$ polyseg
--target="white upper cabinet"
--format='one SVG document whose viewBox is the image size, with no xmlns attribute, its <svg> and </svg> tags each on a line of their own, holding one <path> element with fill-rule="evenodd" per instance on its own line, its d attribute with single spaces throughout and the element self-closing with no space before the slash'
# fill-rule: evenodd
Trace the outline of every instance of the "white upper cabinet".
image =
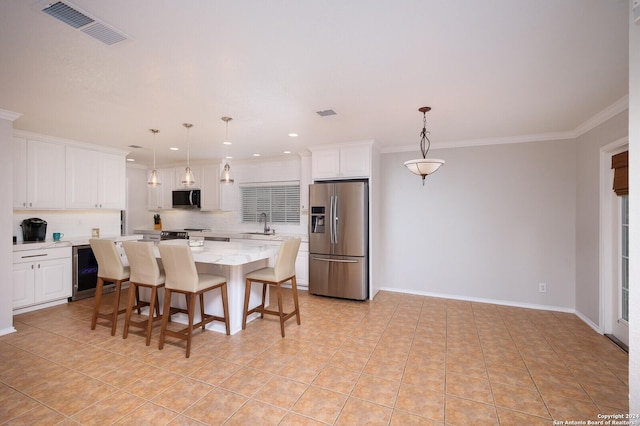
<svg viewBox="0 0 640 426">
<path fill-rule="evenodd" d="M 312 148 L 312 176 L 313 180 L 332 179 L 355 178 L 366 178 L 370 177 L 371 171 L 371 143 L 365 144 L 354 144 L 338 146 L 334 146 L 325 148 L 321 147 Z"/>
<path fill-rule="evenodd" d="M 16 138 L 14 140 L 14 155 L 13 198 L 13 209 L 27 208 L 27 140 L 24 138 Z"/>
<path fill-rule="evenodd" d="M 14 186 L 13 205 L 14 209 L 61 209 L 65 207 L 65 146 L 57 143 L 29 140 L 22 138 L 14 138 Z"/>
<path fill-rule="evenodd" d="M 201 190 L 201 210 L 210 211 L 220 210 L 221 202 L 220 198 L 219 167 L 216 165 L 208 165 L 201 168 L 201 181 L 197 183 Z"/>
<path fill-rule="evenodd" d="M 98 192 L 98 208 L 124 210 L 126 206 L 126 158 L 122 155 L 106 153 L 99 153 Z"/>
<path fill-rule="evenodd" d="M 67 174 L 66 181 L 66 207 L 72 209 L 116 209 L 121 210 L 125 208 L 126 200 L 126 165 L 124 155 L 106 153 L 73 146 L 67 146 L 66 151 Z"/>
</svg>

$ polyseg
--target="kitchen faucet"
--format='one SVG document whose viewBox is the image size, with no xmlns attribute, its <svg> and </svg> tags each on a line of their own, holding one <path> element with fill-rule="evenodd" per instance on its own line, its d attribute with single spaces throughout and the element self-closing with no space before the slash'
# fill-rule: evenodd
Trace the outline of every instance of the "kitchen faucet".
<svg viewBox="0 0 640 426">
<path fill-rule="evenodd" d="M 264 234 L 268 234 L 270 231 L 267 220 L 267 214 L 264 212 L 263 211 L 260 215 L 259 219 L 259 223 L 262 223 L 264 220 Z"/>
</svg>

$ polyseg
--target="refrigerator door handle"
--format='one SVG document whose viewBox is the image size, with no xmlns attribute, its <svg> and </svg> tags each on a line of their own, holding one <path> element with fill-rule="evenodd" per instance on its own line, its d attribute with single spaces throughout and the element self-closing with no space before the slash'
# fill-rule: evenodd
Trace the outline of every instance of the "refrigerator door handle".
<svg viewBox="0 0 640 426">
<path fill-rule="evenodd" d="M 328 262 L 339 263 L 358 263 L 358 260 L 351 260 L 335 259 L 331 259 L 314 257 L 313 256 L 312 260 Z"/>
<path fill-rule="evenodd" d="M 330 241 L 332 245 L 336 244 L 335 233 L 335 200 L 335 196 L 332 195 L 330 201 Z"/>
<path fill-rule="evenodd" d="M 338 214 L 338 195 L 334 196 L 334 216 L 333 214 L 334 222 L 334 238 L 335 244 L 338 244 L 338 219 L 339 221 Z"/>
</svg>

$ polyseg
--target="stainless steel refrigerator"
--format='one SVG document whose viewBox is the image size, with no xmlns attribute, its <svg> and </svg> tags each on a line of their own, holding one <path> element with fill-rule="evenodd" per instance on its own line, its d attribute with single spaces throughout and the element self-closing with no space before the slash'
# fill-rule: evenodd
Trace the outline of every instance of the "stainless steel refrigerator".
<svg viewBox="0 0 640 426">
<path fill-rule="evenodd" d="M 309 192 L 310 219 L 309 226 L 309 292 L 313 294 L 359 300 L 368 299 L 368 254 L 369 250 L 368 237 L 369 233 L 368 218 L 368 185 L 366 181 L 342 181 L 338 182 L 317 183 L 310 185 Z"/>
</svg>

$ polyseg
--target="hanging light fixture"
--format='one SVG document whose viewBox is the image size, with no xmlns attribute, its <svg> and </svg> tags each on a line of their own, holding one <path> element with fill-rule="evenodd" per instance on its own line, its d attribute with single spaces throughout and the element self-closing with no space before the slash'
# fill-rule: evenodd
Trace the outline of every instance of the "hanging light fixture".
<svg viewBox="0 0 640 426">
<path fill-rule="evenodd" d="M 225 146 L 225 164 L 223 170 L 221 174 L 220 182 L 226 184 L 233 184 L 234 180 L 231 178 L 230 167 L 226 159 L 228 159 L 227 152 L 227 146 L 231 145 L 228 135 L 228 123 L 233 119 L 230 117 L 222 117 L 221 120 L 225 121 L 226 129 L 226 136 L 223 142 Z"/>
<path fill-rule="evenodd" d="M 420 134 L 421 138 L 420 145 L 422 155 L 422 159 L 418 159 L 406 161 L 404 164 L 411 172 L 422 177 L 422 183 L 424 186 L 425 178 L 426 176 L 433 173 L 438 170 L 441 165 L 445 163 L 445 161 L 441 159 L 425 158 L 430 148 L 430 141 L 428 135 L 431 133 L 426 130 L 426 112 L 430 111 L 432 107 L 422 107 L 418 110 L 423 113 L 423 128 Z"/>
<path fill-rule="evenodd" d="M 185 172 L 181 181 L 182 186 L 191 186 L 195 185 L 195 180 L 192 172 L 190 168 L 190 156 L 189 133 L 189 129 L 194 126 L 189 123 L 183 123 L 183 125 L 187 130 L 187 167 L 185 168 Z"/>
<path fill-rule="evenodd" d="M 157 187 L 161 185 L 161 184 L 156 168 L 156 134 L 160 131 L 157 129 L 149 129 L 149 131 L 153 133 L 153 169 L 150 175 L 148 182 L 148 187 Z"/>
</svg>

